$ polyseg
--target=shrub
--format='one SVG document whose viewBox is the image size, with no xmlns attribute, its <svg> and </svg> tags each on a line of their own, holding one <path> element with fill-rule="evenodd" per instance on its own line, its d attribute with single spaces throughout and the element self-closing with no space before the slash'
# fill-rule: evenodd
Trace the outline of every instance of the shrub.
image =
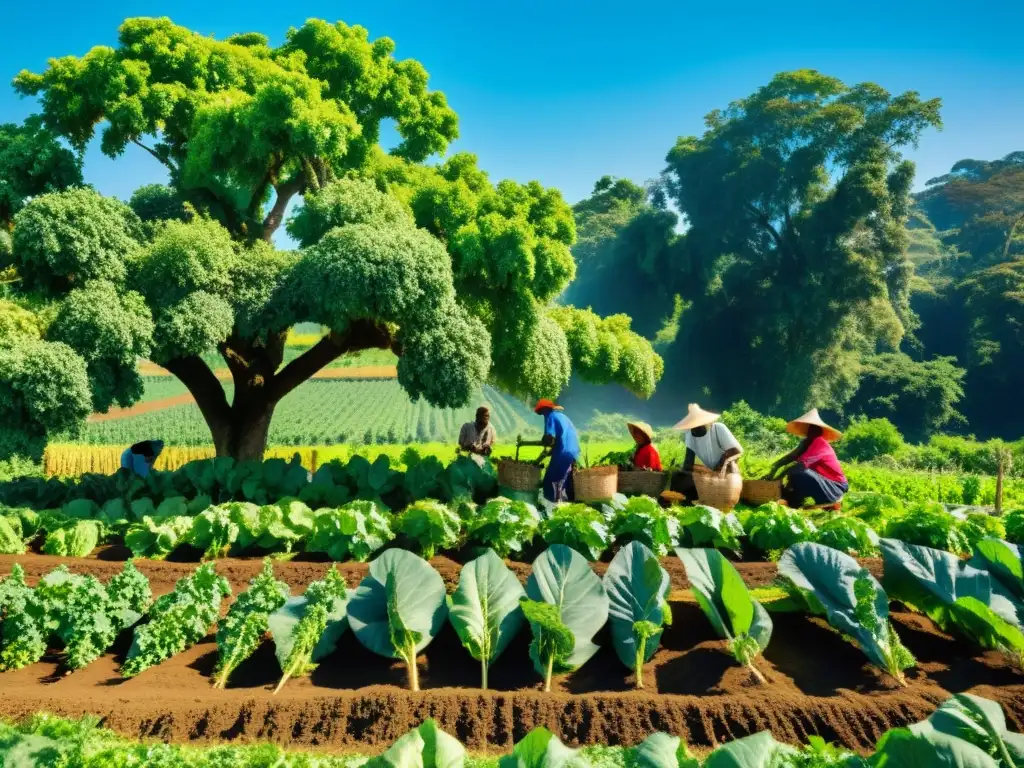
<svg viewBox="0 0 1024 768">
<path fill-rule="evenodd" d="M 948 551 L 960 555 L 970 554 L 970 547 L 967 537 L 961 529 L 957 519 L 936 502 L 926 502 L 912 505 L 902 517 L 890 520 L 885 529 L 885 537 L 897 539 L 906 543 Z"/>
<path fill-rule="evenodd" d="M 868 461 L 884 455 L 896 455 L 904 448 L 905 444 L 902 436 L 897 429 L 888 419 L 883 418 L 867 419 L 861 418 L 853 420 L 844 432 L 842 440 L 838 445 L 839 451 L 844 458 L 857 461 Z"/>
<path fill-rule="evenodd" d="M 1018 544 L 1024 544 L 1024 508 L 1020 508 L 1012 511 L 1007 514 L 1004 519 L 1004 523 L 1007 540 Z"/>
</svg>

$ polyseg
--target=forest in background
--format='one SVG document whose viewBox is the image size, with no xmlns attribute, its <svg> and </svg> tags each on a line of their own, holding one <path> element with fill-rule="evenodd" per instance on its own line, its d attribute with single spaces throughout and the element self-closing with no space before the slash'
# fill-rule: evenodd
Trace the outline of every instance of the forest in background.
<svg viewBox="0 0 1024 768">
<path fill-rule="evenodd" d="M 753 95 L 707 116 L 704 136 L 680 138 L 668 151 L 662 176 L 643 185 L 605 175 L 597 181 L 592 195 L 575 205 L 577 277 L 561 299 L 604 315 L 626 313 L 665 359 L 665 373 L 653 398 L 628 409 L 658 423 L 671 423 L 692 400 L 719 411 L 742 399 L 761 412 L 790 417 L 817 406 L 839 423 L 855 417 L 889 418 L 909 440 L 923 441 L 938 432 L 1016 439 L 1024 430 L 1024 410 L 1016 399 L 1024 376 L 1024 151 L 994 160 L 963 159 L 912 195 L 914 165 L 900 156 L 899 147 L 914 143 L 920 130 L 940 126 L 937 102 L 921 102 L 914 93 L 893 97 L 871 83 L 849 88 L 830 78 L 807 71 L 781 74 Z M 576 380 L 563 400 L 577 412 L 623 410 L 621 394 Z M 849 121 L 850 105 L 868 119 Z"/>
</svg>

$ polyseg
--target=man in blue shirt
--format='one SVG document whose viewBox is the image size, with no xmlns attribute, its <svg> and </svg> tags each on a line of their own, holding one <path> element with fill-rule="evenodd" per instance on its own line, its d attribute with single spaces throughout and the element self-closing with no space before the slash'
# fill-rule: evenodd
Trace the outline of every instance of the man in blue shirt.
<svg viewBox="0 0 1024 768">
<path fill-rule="evenodd" d="M 162 451 L 164 445 L 162 441 L 156 440 L 149 440 L 137 443 L 131 446 L 122 453 L 121 460 L 121 469 L 127 469 L 141 477 L 147 477 L 156 459 Z"/>
<path fill-rule="evenodd" d="M 540 399 L 533 410 L 544 418 L 544 437 L 538 442 L 524 442 L 520 441 L 520 445 L 541 445 L 544 449 L 537 461 L 539 464 L 547 455 L 551 457 L 542 484 L 544 498 L 550 502 L 573 501 L 575 497 L 572 480 L 572 474 L 580 454 L 580 445 L 575 427 L 564 413 L 562 408 L 549 399 Z"/>
</svg>

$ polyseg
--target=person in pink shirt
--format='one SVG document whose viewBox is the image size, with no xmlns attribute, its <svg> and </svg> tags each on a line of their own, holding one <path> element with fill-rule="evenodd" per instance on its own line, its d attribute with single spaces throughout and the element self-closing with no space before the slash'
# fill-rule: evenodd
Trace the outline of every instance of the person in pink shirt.
<svg viewBox="0 0 1024 768">
<path fill-rule="evenodd" d="M 793 464 L 783 475 L 782 496 L 784 501 L 792 507 L 814 506 L 838 503 L 850 487 L 836 455 L 830 443 L 840 439 L 841 433 L 828 425 L 822 420 L 816 408 L 788 423 L 785 430 L 802 438 L 800 444 L 792 451 L 781 457 L 773 465 L 768 477 L 773 477 L 780 468 Z"/>
</svg>

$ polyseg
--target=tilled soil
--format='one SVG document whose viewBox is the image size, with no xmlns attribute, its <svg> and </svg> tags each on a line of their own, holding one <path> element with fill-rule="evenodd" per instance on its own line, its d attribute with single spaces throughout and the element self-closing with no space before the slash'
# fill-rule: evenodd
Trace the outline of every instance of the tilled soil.
<svg viewBox="0 0 1024 768">
<path fill-rule="evenodd" d="M 309 678 L 289 681 L 277 697 L 271 694 L 280 672 L 269 641 L 235 673 L 227 690 L 213 690 L 209 683 L 217 652 L 212 638 L 127 682 L 116 671 L 131 639 L 126 633 L 112 651 L 85 669 L 64 677 L 57 655 L 25 669 L 0 675 L 0 716 L 18 717 L 44 710 L 68 716 L 93 714 L 124 735 L 172 741 L 269 740 L 291 746 L 370 750 L 381 748 L 429 716 L 473 749 L 506 749 L 537 725 L 547 726 L 568 743 L 634 744 L 656 730 L 676 733 L 693 745 L 710 746 L 768 728 L 781 740 L 799 742 L 814 733 L 859 750 L 869 750 L 887 729 L 924 719 L 952 692 L 969 691 L 1001 702 L 1013 730 L 1024 730 L 1024 677 L 1010 669 L 999 654 L 980 652 L 937 631 L 929 620 L 893 606 L 896 629 L 920 663 L 904 689 L 868 664 L 864 656 L 819 619 L 795 614 L 774 615 L 774 634 L 760 667 L 769 682 L 761 686 L 734 663 L 695 604 L 675 601 L 672 621 L 653 660 L 644 669 L 645 691 L 634 691 L 632 675 L 615 656 L 607 628 L 594 639 L 603 649 L 576 673 L 557 679 L 554 691 L 546 695 L 528 657 L 529 631 L 522 632 L 490 670 L 491 691 L 479 691 L 479 669 L 448 625 L 420 657 L 422 693 L 407 692 L 404 667 L 365 650 L 349 632 L 344 635 L 337 650 Z M 109 578 L 122 564 L 104 559 L 63 559 L 34 555 L 0 558 L 0 575 L 8 573 L 13 562 L 21 562 L 32 580 L 65 561 L 73 571 Z M 194 564 L 139 561 L 158 595 L 170 590 L 175 580 L 194 568 Z M 280 562 L 276 572 L 297 593 L 329 566 L 325 563 Z M 216 563 L 238 593 L 260 566 L 260 560 L 229 560 Z M 776 574 L 774 564 L 738 564 L 739 571 L 750 586 L 769 584 Z M 432 562 L 451 588 L 458 579 L 459 563 L 439 557 Z M 665 561 L 676 590 L 687 586 L 682 567 L 672 558 Z M 338 566 L 352 587 L 366 571 L 366 565 L 348 564 Z M 524 579 L 528 566 L 514 566 Z M 878 561 L 866 561 L 877 573 Z"/>
</svg>

